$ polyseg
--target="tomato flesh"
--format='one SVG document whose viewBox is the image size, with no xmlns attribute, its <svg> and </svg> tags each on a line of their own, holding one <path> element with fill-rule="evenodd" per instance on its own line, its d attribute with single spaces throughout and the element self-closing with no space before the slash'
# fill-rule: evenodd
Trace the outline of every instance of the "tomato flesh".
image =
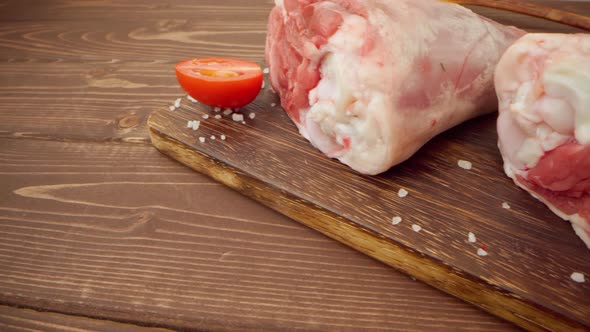
<svg viewBox="0 0 590 332">
<path fill-rule="evenodd" d="M 207 105 L 216 107 L 229 108 L 235 108 L 244 106 L 252 102 L 257 96 L 261 89 L 263 81 L 263 73 L 259 65 L 255 63 L 247 61 L 235 59 L 208 58 L 210 59 L 191 59 L 180 62 L 176 64 L 175 69 L 177 78 L 180 85 L 191 97 Z"/>
</svg>

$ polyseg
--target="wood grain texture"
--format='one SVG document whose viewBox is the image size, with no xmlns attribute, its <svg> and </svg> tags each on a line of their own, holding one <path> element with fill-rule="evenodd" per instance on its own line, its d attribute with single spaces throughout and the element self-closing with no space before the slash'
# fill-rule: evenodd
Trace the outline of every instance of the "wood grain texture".
<svg viewBox="0 0 590 332">
<path fill-rule="evenodd" d="M 237 14 L 232 10 L 226 19 L 222 19 L 218 16 L 196 16 L 185 13 L 184 18 L 169 16 L 160 19 L 143 17 L 136 14 L 113 22 L 117 26 L 112 26 L 101 20 L 45 21 L 29 21 L 3 22 L 0 26 L 0 59 L 34 58 L 39 59 L 59 59 L 71 61 L 97 61 L 108 59 L 134 61 L 168 61 L 173 63 L 191 56 L 229 56 L 239 54 L 241 58 L 260 60 L 264 51 L 264 42 L 266 34 L 266 14 L 250 16 L 243 20 L 231 20 Z M 226 12 L 220 7 L 219 12 Z"/>
<path fill-rule="evenodd" d="M 114 141 L 138 143 L 145 143 L 149 141 L 145 124 L 149 113 L 155 109 L 166 109 L 182 94 L 174 76 L 170 74 L 173 70 L 173 64 L 150 62 L 114 62 L 109 61 L 85 63 L 72 63 L 39 61 L 31 62 L 18 62 L 0 63 L 1 76 L 0 83 L 0 137 L 25 138 L 71 141 Z"/>
<path fill-rule="evenodd" d="M 189 331 L 515 331 L 513 326 L 431 288 L 265 208 L 158 154 L 147 142 L 146 117 L 155 109 L 164 109 L 181 94 L 170 68 L 178 60 L 192 56 L 225 55 L 262 61 L 266 17 L 273 1 L 253 0 L 143 0 L 139 1 L 107 0 L 0 0 L 0 138 L 0 197 L 0 303 L 42 310 Z M 32 323 L 10 320 L 17 330 L 37 329 Z M 526 21 L 532 31 L 545 26 L 542 20 Z M 55 316 L 55 324 L 67 325 L 71 317 Z M 520 15 L 501 16 L 508 23 L 518 23 Z M 269 106 L 259 102 L 251 106 L 258 110 Z M 559 2 L 569 7 L 575 2 Z"/>
<path fill-rule="evenodd" d="M 564 10 L 563 11 L 559 5 L 552 6 L 543 4 L 539 4 L 532 1 L 514 0 L 497 0 L 493 1 L 485 0 L 448 0 L 448 2 L 464 5 L 480 6 L 497 9 L 528 15 L 545 19 L 551 21 L 564 24 L 581 29 L 590 30 L 590 17 L 585 16 L 577 13 L 578 9 L 574 9 L 570 11 Z"/>
<path fill-rule="evenodd" d="M 435 139 L 409 161 L 380 176 L 370 177 L 357 174 L 336 161 L 328 160 L 301 138 L 295 127 L 281 110 L 269 106 L 277 101 L 275 95 L 266 90 L 253 105 L 246 108 L 243 113 L 255 112 L 256 118 L 243 125 L 227 119 L 203 121 L 198 132 L 186 129 L 187 120 L 201 119 L 201 114 L 213 114 L 209 108 L 190 104 L 175 112 L 159 111 L 153 114 L 148 123 L 153 144 L 165 154 L 270 207 L 323 233 L 421 280 L 530 330 L 545 330 L 566 331 L 590 329 L 590 289 L 588 284 L 576 284 L 568 278 L 574 270 L 590 276 L 590 253 L 573 232 L 570 225 L 554 215 L 539 202 L 515 187 L 503 173 L 495 131 L 495 115 L 469 122 Z M 476 166 L 471 172 L 456 166 L 459 159 L 471 160 Z M 480 258 L 476 253 L 481 242 L 488 248 L 489 256 Z M 478 246 L 467 242 L 467 232 L 474 232 L 480 240 Z M 400 187 L 409 190 L 411 196 L 402 199 L 396 195 Z M 405 218 L 401 225 L 391 226 L 391 220 L 395 215 Z M 209 140 L 210 135 L 218 137 L 222 134 L 228 137 L 227 141 Z M 418 234 L 411 229 L 413 223 L 424 229 Z M 508 202 L 513 209 L 502 209 L 502 202 Z M 198 136 L 206 138 L 207 142 L 199 143 Z"/>
<path fill-rule="evenodd" d="M 0 303 L 174 329 L 224 331 L 295 331 L 484 331 L 513 330 L 510 326 L 379 263 L 284 217 L 167 158 L 148 145 L 128 144 L 69 143 L 18 139 L 0 139 L 0 146 L 0 203 Z"/>
<path fill-rule="evenodd" d="M 574 270 L 590 275 L 587 249 L 574 233 L 570 226 L 518 189 L 504 176 L 496 146 L 493 117 L 487 117 L 460 127 L 436 139 L 409 161 L 380 176 L 368 177 L 357 174 L 335 161 L 327 159 L 308 145 L 283 113 L 277 110 L 258 112 L 255 120 L 245 125 L 227 119 L 204 121 L 197 134 L 186 128 L 187 121 L 203 110 L 187 108 L 180 111 L 154 113 L 149 120 L 153 144 L 167 155 L 268 206 L 329 236 L 440 289 L 463 299 L 530 330 L 539 331 L 547 329 L 558 331 L 584 330 L 589 328 L 590 299 L 584 296 L 590 289 L 587 284 L 576 284 L 568 278 Z M 468 159 L 475 164 L 475 170 L 468 172 L 455 165 L 459 159 Z M 229 138 L 225 141 L 198 142 L 197 136 L 208 137 L 222 134 Z M 485 244 L 490 255 L 482 258 L 475 253 L 481 243 Z M 474 232 L 480 240 L 479 245 L 467 243 L 468 232 Z M 409 190 L 411 196 L 401 199 L 396 195 L 400 187 Z M 401 216 L 405 220 L 396 227 L 390 225 L 393 216 Z M 415 223 L 424 229 L 418 234 L 410 228 Z M 511 210 L 502 209 L 502 202 L 510 202 Z"/>
<path fill-rule="evenodd" d="M 14 332 L 18 331 L 29 332 L 48 332 L 52 331 L 59 332 L 111 332 L 115 331 L 128 332 L 171 332 L 171 330 L 156 328 L 141 327 L 136 325 L 118 323 L 110 321 L 100 320 L 83 317 L 69 316 L 60 314 L 30 310 L 5 306 L 0 306 L 0 329 L 4 332 Z"/>
</svg>

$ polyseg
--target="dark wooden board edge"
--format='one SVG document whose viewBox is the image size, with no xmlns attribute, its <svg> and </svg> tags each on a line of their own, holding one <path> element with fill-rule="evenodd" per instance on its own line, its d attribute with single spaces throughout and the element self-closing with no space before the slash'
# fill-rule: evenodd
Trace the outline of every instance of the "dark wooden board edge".
<svg viewBox="0 0 590 332">
<path fill-rule="evenodd" d="M 385 237 L 319 206 L 253 177 L 233 166 L 193 149 L 189 146 L 155 129 L 152 125 L 152 115 L 148 120 L 148 128 L 152 143 L 161 152 L 191 168 L 210 177 L 236 191 L 325 235 L 438 289 L 474 305 L 492 314 L 512 322 L 521 327 L 530 331 L 587 331 L 589 327 L 516 295 L 454 268 L 439 260 L 421 254 L 410 248 Z"/>
</svg>

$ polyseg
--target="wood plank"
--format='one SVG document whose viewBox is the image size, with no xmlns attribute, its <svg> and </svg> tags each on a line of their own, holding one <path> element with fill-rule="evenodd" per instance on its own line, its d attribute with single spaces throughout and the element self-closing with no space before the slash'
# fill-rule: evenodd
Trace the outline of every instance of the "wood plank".
<svg viewBox="0 0 590 332">
<path fill-rule="evenodd" d="M 278 211 L 331 237 L 436 287 L 528 329 L 565 331 L 590 329 L 590 297 L 582 295 L 590 292 L 589 284 L 579 285 L 569 279 L 571 272 L 590 273 L 587 262 L 590 254 L 583 243 L 576 237 L 570 226 L 528 195 L 517 189 L 503 173 L 500 157 L 496 147 L 495 116 L 490 116 L 470 122 L 437 138 L 410 160 L 382 175 L 374 177 L 362 176 L 335 161 L 325 158 L 302 138 L 286 115 L 270 105 L 277 102 L 276 96 L 265 90 L 256 103 L 246 108 L 243 113 L 255 112 L 256 118 L 244 125 L 226 119 L 203 121 L 198 133 L 186 128 L 187 120 L 201 118 L 194 113 L 214 115 L 209 108 L 191 104 L 176 112 L 158 111 L 151 116 L 148 124 L 154 145 L 173 158 Z M 467 243 L 467 232 L 475 232 L 491 254 L 484 258 L 477 256 L 477 246 Z M 469 159 L 476 165 L 473 171 L 467 172 L 456 165 L 459 159 Z M 396 195 L 400 187 L 411 191 L 410 198 L 402 199 Z M 392 227 L 392 216 L 402 216 L 405 220 L 402 226 Z M 218 137 L 222 134 L 228 137 L 227 141 L 209 140 L 211 135 Z M 417 234 L 411 227 L 413 223 L 424 228 Z M 511 210 L 502 209 L 502 202 L 510 202 Z M 206 143 L 199 142 L 198 135 L 207 139 Z M 527 20 L 519 25 L 527 27 Z"/>
<path fill-rule="evenodd" d="M 298 330 L 345 331 L 425 331 L 512 331 L 512 327 L 458 300 L 437 291 L 260 205 L 165 157 L 151 146 L 134 144 L 75 143 L 17 139 L 0 139 L 0 246 L 0 303 L 144 325 L 187 330 L 244 331 Z"/>
<path fill-rule="evenodd" d="M 35 332 L 33 331 L 80 332 L 85 331 L 92 332 L 110 332 L 114 331 L 129 332 L 171 332 L 171 330 L 159 328 L 151 328 L 134 325 L 102 320 L 93 319 L 85 317 L 71 316 L 47 312 L 41 312 L 28 309 L 10 307 L 0 305 L 0 330 L 5 332 L 20 331 Z"/>
<path fill-rule="evenodd" d="M 207 20 L 214 18 L 218 21 L 235 21 L 236 16 L 240 16 L 240 20 L 246 22 L 251 19 L 255 21 L 262 21 L 266 19 L 270 7 L 274 4 L 274 0 L 225 0 L 221 2 L 208 0 L 177 0 L 169 2 L 163 2 L 159 0 L 144 0 L 140 1 L 118 0 L 91 0 L 81 1 L 59 0 L 46 1 L 42 0 L 1 0 L 3 10 L 0 14 L 0 20 L 9 21 L 37 21 L 42 20 L 79 21 L 100 20 L 105 18 L 124 19 L 143 17 L 156 18 L 180 18 L 185 19 L 199 16 Z"/>
<path fill-rule="evenodd" d="M 0 61 L 11 61 L 18 59 L 44 59 L 77 62 L 113 60 L 140 61 L 149 62 L 156 61 L 173 63 L 189 57 L 234 56 L 257 61 L 263 59 L 264 45 L 266 34 L 266 15 L 240 20 L 220 20 L 218 15 L 207 17 L 194 16 L 190 19 L 180 19 L 176 18 L 156 19 L 141 17 L 115 19 L 109 18 L 106 24 L 104 20 L 48 21 L 0 21 Z"/>
<path fill-rule="evenodd" d="M 176 98 L 184 96 L 173 74 L 173 64 L 153 62 L 146 63 L 134 62 L 114 62 L 67 63 L 42 61 L 44 62 L 33 62 L 0 63 L 0 133 L 0 137 L 18 137 L 75 141 L 118 141 L 147 143 L 149 140 L 146 128 L 147 115 L 154 109 L 167 109 Z"/>
</svg>

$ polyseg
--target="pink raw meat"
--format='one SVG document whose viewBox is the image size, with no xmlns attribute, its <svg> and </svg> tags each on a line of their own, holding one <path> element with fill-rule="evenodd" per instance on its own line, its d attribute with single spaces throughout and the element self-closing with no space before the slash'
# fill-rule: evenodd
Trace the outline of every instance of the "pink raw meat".
<svg viewBox="0 0 590 332">
<path fill-rule="evenodd" d="M 361 173 L 378 174 L 407 159 L 431 138 L 445 130 L 471 118 L 495 110 L 497 105 L 493 87 L 493 70 L 505 49 L 525 32 L 514 28 L 506 27 L 481 17 L 458 5 L 429 0 L 275 0 L 276 6 L 272 11 L 269 22 L 266 55 L 272 86 L 279 93 L 283 107 L 298 127 L 302 135 L 329 157 L 336 158 Z"/>
<path fill-rule="evenodd" d="M 530 34 L 522 38 L 509 48 L 498 65 L 495 79 L 500 105 L 500 114 L 498 122 L 499 146 L 504 159 L 505 171 L 516 183 L 549 206 L 557 215 L 572 222 L 575 231 L 590 249 L 590 35 Z"/>
</svg>

